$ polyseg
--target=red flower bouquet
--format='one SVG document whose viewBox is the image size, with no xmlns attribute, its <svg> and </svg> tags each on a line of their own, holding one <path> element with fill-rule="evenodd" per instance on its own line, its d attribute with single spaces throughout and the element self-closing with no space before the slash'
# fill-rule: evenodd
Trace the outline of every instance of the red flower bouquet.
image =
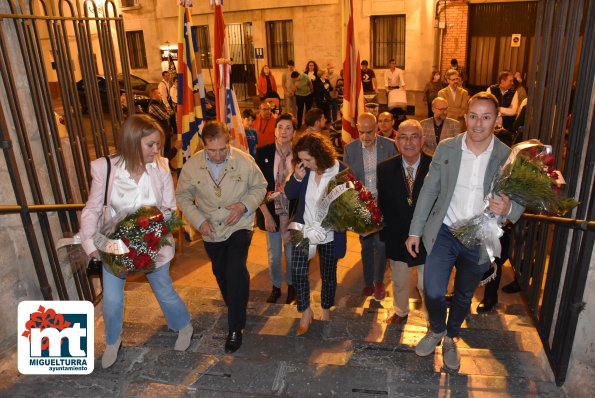
<svg viewBox="0 0 595 398">
<path fill-rule="evenodd" d="M 324 193 L 318 202 L 316 215 L 317 221 L 309 225 L 303 225 L 296 223 L 291 223 L 289 227 L 292 234 L 292 241 L 298 248 L 305 244 L 310 246 L 309 258 L 313 257 L 316 244 L 324 239 L 327 230 L 341 231 L 350 230 L 359 234 L 370 234 L 383 228 L 382 214 L 371 192 L 346 169 L 338 174 L 328 183 Z"/>
<path fill-rule="evenodd" d="M 109 266 L 115 275 L 125 275 L 129 273 L 149 272 L 154 270 L 157 254 L 162 247 L 171 244 L 166 236 L 183 224 L 182 220 L 174 214 L 173 217 L 168 209 L 163 211 L 155 207 L 142 207 L 133 213 L 124 217 L 120 216 L 114 219 L 102 229 L 101 233 L 96 235 L 95 242 L 98 248 L 103 262 Z"/>
<path fill-rule="evenodd" d="M 492 182 L 490 195 L 502 193 L 517 203 L 524 206 L 528 212 L 561 216 L 579 204 L 575 199 L 563 196 L 560 186 L 565 183 L 561 173 L 552 169 L 555 159 L 550 145 L 544 145 L 537 140 L 530 140 L 518 144 L 513 147 L 510 156 Z M 500 253 L 499 245 L 494 242 L 502 233 L 499 227 L 504 220 L 492 214 L 486 204 L 485 212 L 473 218 L 463 225 L 459 225 L 452 229 L 453 234 L 466 246 L 471 247 L 487 241 L 492 241 L 492 247 L 496 247 L 496 257 Z"/>
<path fill-rule="evenodd" d="M 337 186 L 346 185 L 348 189 L 332 202 L 330 206 L 327 214 L 322 223 L 323 227 L 335 230 L 350 230 L 359 234 L 367 234 L 375 232 L 383 228 L 383 220 L 381 212 L 372 193 L 365 188 L 361 182 L 356 179 L 354 175 L 346 169 L 335 176 L 328 184 L 326 190 L 327 195 L 331 193 Z"/>
</svg>

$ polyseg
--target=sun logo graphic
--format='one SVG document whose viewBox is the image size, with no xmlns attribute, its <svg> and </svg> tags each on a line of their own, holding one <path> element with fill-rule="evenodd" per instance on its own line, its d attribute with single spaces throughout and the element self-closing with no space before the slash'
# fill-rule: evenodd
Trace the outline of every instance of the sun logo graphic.
<svg viewBox="0 0 595 398">
<path fill-rule="evenodd" d="M 22 301 L 18 307 L 18 370 L 24 374 L 88 374 L 92 372 L 94 367 L 94 308 L 92 303 L 85 301 Z"/>
</svg>

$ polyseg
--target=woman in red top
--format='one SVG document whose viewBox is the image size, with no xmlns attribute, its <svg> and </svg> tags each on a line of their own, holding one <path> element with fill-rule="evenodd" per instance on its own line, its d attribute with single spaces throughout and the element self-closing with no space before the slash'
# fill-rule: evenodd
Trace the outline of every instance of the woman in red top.
<svg viewBox="0 0 595 398">
<path fill-rule="evenodd" d="M 260 97 L 261 101 L 267 98 L 275 98 L 280 99 L 279 95 L 277 92 L 277 87 L 276 82 L 274 76 L 270 72 L 268 65 L 264 65 L 261 71 L 257 84 L 258 96 Z"/>
</svg>

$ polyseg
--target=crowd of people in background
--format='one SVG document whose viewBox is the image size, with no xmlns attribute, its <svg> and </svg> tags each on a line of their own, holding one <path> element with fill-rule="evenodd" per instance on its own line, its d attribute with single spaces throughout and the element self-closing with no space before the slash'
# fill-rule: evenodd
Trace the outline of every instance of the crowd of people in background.
<svg viewBox="0 0 595 398">
<path fill-rule="evenodd" d="M 262 66 L 257 84 L 259 110 L 245 109 L 242 114 L 249 154 L 230 146 L 226 124 L 208 121 L 201 132 L 204 148 L 192 156 L 180 171 L 175 192 L 169 171 L 157 155 L 180 147 L 174 141 L 177 92 L 170 83 L 168 72 L 151 95 L 147 116 L 131 116 L 123 126 L 122 138 L 136 147 L 112 157 L 117 177 L 104 182 L 102 158 L 93 162 L 93 184 L 90 199 L 83 212 L 83 230 L 100 216 L 99 195 L 111 186 L 111 211 L 148 204 L 180 209 L 189 223 L 200 233 L 228 312 L 228 334 L 224 348 L 229 354 L 241 348 L 249 291 L 250 278 L 246 265 L 254 224 L 266 234 L 271 292 L 266 302 L 275 303 L 283 296 L 283 279 L 287 287 L 285 303 L 296 304 L 301 317 L 295 334 L 306 334 L 315 316 L 310 299 L 309 268 L 312 244 L 297 246 L 290 238 L 290 223 L 297 222 L 306 226 L 316 223 L 317 204 L 329 181 L 347 167 L 374 196 L 384 216 L 384 230 L 360 236 L 362 267 L 362 295 L 381 302 L 387 296 L 384 276 L 389 262 L 394 290 L 393 311 L 386 323 L 403 325 L 409 316 L 410 272 L 417 267 L 417 288 L 422 296 L 429 330 L 416 346 L 416 354 L 428 357 L 442 340 L 444 365 L 456 371 L 461 363 L 456 345 L 461 325 L 468 314 L 474 290 L 491 264 L 484 247 L 466 248 L 448 231 L 451 226 L 480 212 L 490 181 L 508 155 L 527 99 L 520 72 L 501 71 L 497 82 L 472 97 L 464 87 L 466 74 L 455 58 L 444 75 L 434 69 L 423 91 L 428 117 L 419 122 L 389 108 L 379 113 L 361 112 L 357 120 L 358 138 L 340 148 L 329 139 L 329 127 L 341 118 L 342 72 L 337 72 L 331 62 L 324 69 L 311 59 L 300 72 L 289 59 L 279 86 L 268 65 Z M 147 274 L 172 330 L 180 331 L 175 349 L 186 350 L 193 332 L 186 308 L 174 291 L 167 272 L 174 250 L 165 253 L 157 271 Z M 337 284 L 337 261 L 346 254 L 346 232 L 325 228 L 313 249 L 319 254 L 322 284 L 320 320 L 330 321 Z M 120 344 L 125 279 L 110 274 L 105 268 L 104 309 L 106 316 L 106 347 L 102 364 L 107 368 L 115 362 Z M 388 105 L 406 90 L 405 73 L 391 58 L 381 85 L 366 59 L 361 62 L 362 84 L 367 103 L 376 101 L 382 86 L 386 92 Z M 504 196 L 489 197 L 490 210 L 515 222 L 523 208 Z M 487 291 L 477 311 L 490 311 L 497 303 L 498 279 Z M 447 317 L 446 288 L 456 266 L 455 290 Z M 130 184 L 125 202 L 113 196 Z M 98 256 L 92 242 L 87 240 L 87 254 Z M 499 274 L 507 256 L 506 249 L 497 265 Z"/>
</svg>

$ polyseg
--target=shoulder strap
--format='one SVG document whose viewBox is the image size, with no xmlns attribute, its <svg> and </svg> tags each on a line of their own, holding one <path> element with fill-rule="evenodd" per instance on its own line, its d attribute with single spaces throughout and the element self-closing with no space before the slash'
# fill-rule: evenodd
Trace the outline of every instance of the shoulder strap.
<svg viewBox="0 0 595 398">
<path fill-rule="evenodd" d="M 111 161 L 109 157 L 107 156 L 103 157 L 106 159 L 107 163 L 107 169 L 106 184 L 104 197 L 104 201 L 103 205 L 104 207 L 107 206 L 107 199 L 108 195 L 109 181 L 111 170 Z"/>
</svg>

